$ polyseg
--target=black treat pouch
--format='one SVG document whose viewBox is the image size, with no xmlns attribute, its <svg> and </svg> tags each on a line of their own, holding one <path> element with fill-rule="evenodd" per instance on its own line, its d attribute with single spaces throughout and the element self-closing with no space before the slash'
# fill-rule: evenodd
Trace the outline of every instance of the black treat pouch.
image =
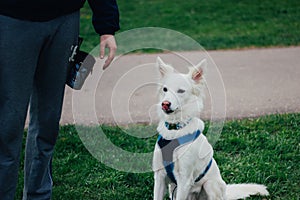
<svg viewBox="0 0 300 200">
<path fill-rule="evenodd" d="M 80 47 L 82 43 L 83 39 L 84 38 L 79 37 L 78 40 L 78 45 L 72 47 L 72 54 L 69 59 L 70 65 L 70 70 L 68 75 L 66 84 L 70 87 L 76 90 L 80 90 L 82 87 L 87 77 L 92 71 L 94 65 L 96 61 L 94 57 L 91 55 L 83 51 L 80 51 Z"/>
</svg>

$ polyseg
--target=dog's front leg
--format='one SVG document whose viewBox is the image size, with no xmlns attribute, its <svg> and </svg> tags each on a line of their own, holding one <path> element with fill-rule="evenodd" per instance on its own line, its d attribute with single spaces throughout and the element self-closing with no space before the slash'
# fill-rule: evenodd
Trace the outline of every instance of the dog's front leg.
<svg viewBox="0 0 300 200">
<path fill-rule="evenodd" d="M 165 178 L 164 172 L 163 174 L 162 170 L 161 170 L 154 172 L 154 200 L 163 200 L 165 193 L 166 189 Z"/>
<path fill-rule="evenodd" d="M 178 180 L 177 183 L 178 181 L 177 185 L 176 200 L 186 200 L 189 194 L 189 192 L 191 188 L 192 184 L 191 185 L 190 180 Z"/>
</svg>

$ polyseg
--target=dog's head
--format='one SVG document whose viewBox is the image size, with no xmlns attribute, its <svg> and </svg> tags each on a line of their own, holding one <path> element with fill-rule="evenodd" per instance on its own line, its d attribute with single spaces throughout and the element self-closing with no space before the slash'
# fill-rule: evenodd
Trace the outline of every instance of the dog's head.
<svg viewBox="0 0 300 200">
<path fill-rule="evenodd" d="M 158 111 L 161 118 L 164 120 L 171 122 L 178 122 L 191 117 L 197 116 L 203 108 L 204 88 L 204 84 L 205 82 L 204 77 L 207 63 L 206 59 L 203 60 L 197 65 L 189 68 L 189 73 L 185 74 L 179 73 L 171 66 L 164 63 L 158 56 L 157 61 L 157 67 L 160 73 L 159 100 L 159 107 Z"/>
</svg>

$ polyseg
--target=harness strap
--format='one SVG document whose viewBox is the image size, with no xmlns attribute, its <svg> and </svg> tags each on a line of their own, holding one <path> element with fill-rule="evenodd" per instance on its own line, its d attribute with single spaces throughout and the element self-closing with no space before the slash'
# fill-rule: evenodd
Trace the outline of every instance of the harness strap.
<svg viewBox="0 0 300 200">
<path fill-rule="evenodd" d="M 186 135 L 175 139 L 171 140 L 164 139 L 160 134 L 157 141 L 157 142 L 159 146 L 161 149 L 163 160 L 163 164 L 167 173 L 167 175 L 173 183 L 177 184 L 177 182 L 173 172 L 174 170 L 173 153 L 176 148 L 187 143 L 192 142 L 198 138 L 201 133 L 201 131 L 200 130 L 196 130 L 191 134 Z M 196 182 L 200 181 L 204 176 L 210 168 L 212 163 L 212 158 L 209 163 L 205 169 L 203 173 L 201 173 L 197 179 L 194 181 Z"/>
<path fill-rule="evenodd" d="M 199 175 L 195 181 L 196 182 L 198 182 L 203 178 L 210 168 L 212 164 L 213 159 L 211 159 L 209 163 L 202 174 Z"/>
<path fill-rule="evenodd" d="M 174 162 L 170 163 L 170 164 L 165 166 L 165 169 L 167 173 L 167 175 L 171 181 L 177 185 L 177 182 L 173 172 L 174 170 Z"/>
</svg>

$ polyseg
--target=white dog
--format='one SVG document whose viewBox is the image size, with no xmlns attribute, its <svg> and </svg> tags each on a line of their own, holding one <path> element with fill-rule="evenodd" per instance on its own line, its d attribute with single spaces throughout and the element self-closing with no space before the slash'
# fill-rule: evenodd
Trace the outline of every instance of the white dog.
<svg viewBox="0 0 300 200">
<path fill-rule="evenodd" d="M 213 149 L 202 132 L 204 129 L 204 124 L 202 120 L 197 117 L 203 107 L 204 89 L 204 76 L 207 64 L 206 60 L 201 61 L 197 66 L 191 67 L 188 74 L 183 74 L 176 72 L 172 66 L 165 64 L 158 56 L 157 61 L 157 66 L 161 75 L 161 79 L 159 91 L 160 100 L 159 113 L 160 121 L 157 129 L 159 136 L 155 148 L 153 160 L 153 167 L 155 183 L 154 188 L 154 200 L 163 200 L 166 189 L 166 183 L 169 183 L 169 195 L 170 199 L 183 200 L 195 200 L 199 199 L 218 200 L 224 200 L 245 198 L 255 194 L 262 195 L 269 195 L 265 185 L 251 184 L 240 184 L 226 185 L 222 178 L 216 162 L 213 157 Z"/>
</svg>

